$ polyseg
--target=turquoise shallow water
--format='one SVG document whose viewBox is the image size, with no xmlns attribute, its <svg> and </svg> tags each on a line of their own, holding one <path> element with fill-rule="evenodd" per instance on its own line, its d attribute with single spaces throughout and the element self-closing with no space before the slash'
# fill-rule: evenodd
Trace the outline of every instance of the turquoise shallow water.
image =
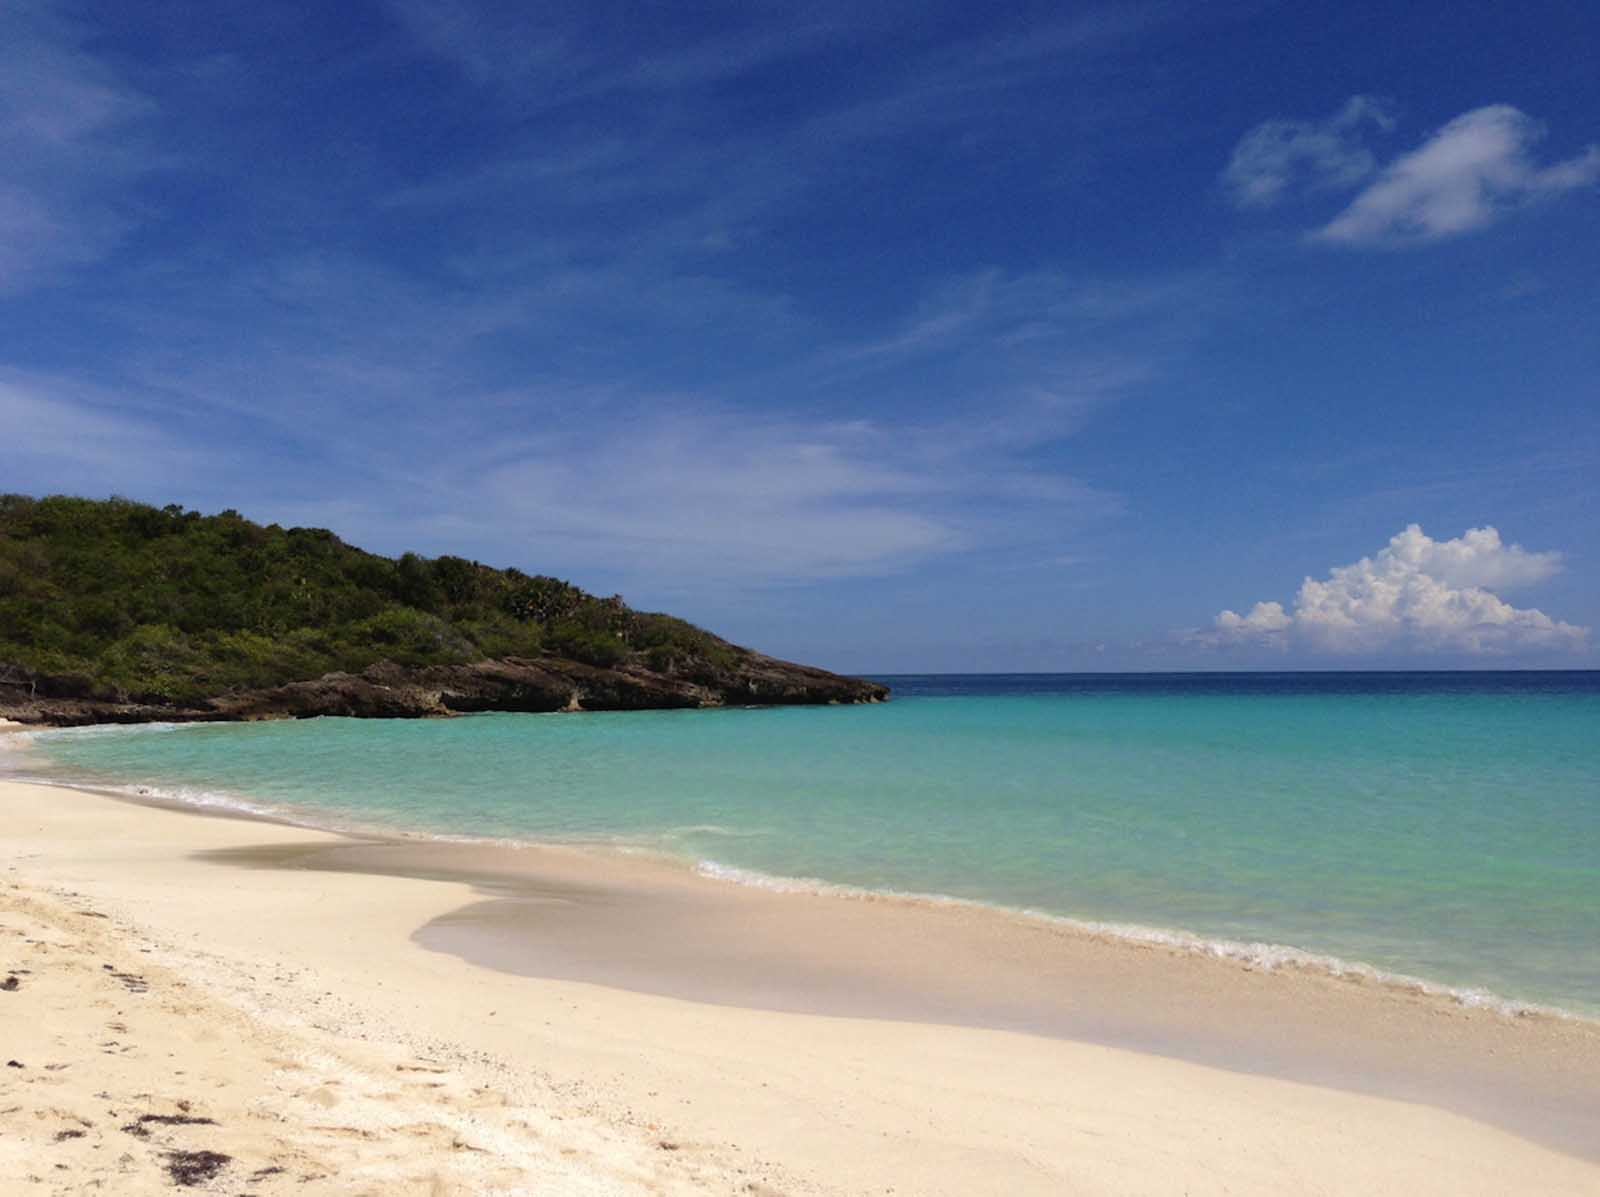
<svg viewBox="0 0 1600 1197">
<path fill-rule="evenodd" d="M 896 699 L 885 706 L 565 715 L 490 715 L 427 723 L 325 719 L 297 723 L 88 730 L 37 734 L 10 766 L 60 781 L 146 787 L 179 799 L 270 807 L 314 823 L 391 827 L 434 834 L 611 843 L 665 851 L 742 881 L 782 885 L 793 879 L 962 898 L 1079 919 L 1187 932 L 1206 940 L 1280 944 L 1460 988 L 1600 1015 L 1600 673 L 1559 674 L 1071 676 L 896 678 Z"/>
</svg>

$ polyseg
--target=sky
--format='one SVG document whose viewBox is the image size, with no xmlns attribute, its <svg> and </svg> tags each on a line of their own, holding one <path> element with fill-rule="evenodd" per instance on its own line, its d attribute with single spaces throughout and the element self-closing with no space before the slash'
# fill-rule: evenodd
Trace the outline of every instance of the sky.
<svg viewBox="0 0 1600 1197">
<path fill-rule="evenodd" d="M 779 655 L 860 672 L 1600 666 L 1600 9 L 1577 3 L 1152 3 L 548 4 L 434 0 L 182 4 L 0 0 L 0 491 L 125 496 L 332 530 L 374 552 L 452 553 L 565 578 Z"/>
</svg>

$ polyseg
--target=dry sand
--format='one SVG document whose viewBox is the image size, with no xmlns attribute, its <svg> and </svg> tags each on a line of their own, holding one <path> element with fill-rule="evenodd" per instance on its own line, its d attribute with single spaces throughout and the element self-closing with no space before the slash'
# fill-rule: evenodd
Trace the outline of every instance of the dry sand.
<svg viewBox="0 0 1600 1197">
<path fill-rule="evenodd" d="M 756 938 L 799 933 L 782 909 L 874 928 L 865 943 L 960 942 L 929 910 L 898 924 L 859 904 L 831 915 L 821 899 L 735 894 L 721 907 L 697 884 L 644 872 L 618 882 L 552 856 L 499 883 L 494 903 L 438 857 L 425 878 L 389 875 L 366 860 L 297 869 L 242 867 L 237 857 L 350 852 L 353 845 L 324 833 L 142 807 L 71 791 L 0 782 L 0 1056 L 22 1067 L 0 1066 L 0 1178 L 6 1193 L 171 1192 L 179 1177 L 217 1168 L 201 1192 L 274 1193 L 1431 1193 L 1600 1193 L 1600 1166 L 1582 1150 L 1582 1126 L 1596 1124 L 1594 1026 L 1463 1011 L 1431 998 L 1119 947 L 1127 968 L 1070 954 L 1049 987 L 1080 984 L 1088 1004 L 1103 1006 L 1127 980 L 1131 1009 L 1161 1015 L 1160 990 L 1197 994 L 1216 1017 L 1178 1026 L 1174 1044 L 1187 1055 L 1227 1024 L 1260 1027 L 1271 1076 L 1063 1037 L 1070 1025 L 1026 1033 L 929 1022 L 750 1008 L 699 999 L 738 996 L 749 975 L 689 990 L 640 948 L 678 935 L 700 974 L 735 922 Z M 1337 1088 L 1286 1079 L 1322 1055 L 1288 1050 L 1301 1035 L 1286 1010 L 1314 1003 L 1316 1024 L 1346 1026 L 1324 1043 L 1409 1045 L 1416 1071 L 1456 1070 L 1443 1089 L 1524 1085 L 1567 1129 L 1536 1142 L 1491 1107 L 1481 1116 L 1356 1090 L 1377 1065 L 1353 1067 Z M 809 960 L 811 978 L 844 969 L 834 988 L 788 984 L 789 1004 L 827 1009 L 881 975 L 822 944 L 788 943 L 783 954 Z M 637 959 L 606 986 L 576 980 L 585 943 L 593 963 L 632 952 Z M 685 923 L 642 918 L 663 895 L 716 924 L 696 940 Z M 1031 942 L 1021 931 L 992 957 L 999 989 Z M 566 914 L 529 939 L 505 938 L 537 906 Z M 917 982 L 920 955 L 885 953 L 888 973 Z M 517 975 L 542 955 L 557 977 Z M 979 990 L 951 983 L 950 1002 Z"/>
</svg>

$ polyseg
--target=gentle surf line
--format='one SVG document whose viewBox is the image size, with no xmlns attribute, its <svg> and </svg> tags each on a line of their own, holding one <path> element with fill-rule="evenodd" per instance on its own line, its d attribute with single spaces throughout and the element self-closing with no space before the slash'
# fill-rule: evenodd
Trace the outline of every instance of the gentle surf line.
<svg viewBox="0 0 1600 1197">
<path fill-rule="evenodd" d="M 478 896 L 417 928 L 410 937 L 418 946 L 500 973 L 741 1010 L 878 1021 L 928 1028 L 965 1027 L 1108 1047 L 1455 1110 L 1588 1158 L 1596 1158 L 1591 1122 L 1600 1026 L 1562 1018 L 1513 1018 L 1406 990 L 1312 970 L 1267 970 L 1211 955 L 1105 937 L 975 904 L 928 903 L 875 895 L 869 901 L 819 893 L 809 899 L 705 878 L 658 855 L 610 855 L 563 847 L 511 849 L 419 839 L 270 844 L 202 854 L 216 865 L 298 873 L 386 876 L 466 885 Z"/>
<path fill-rule="evenodd" d="M 1509 998 L 1478 987 L 1454 986 L 1340 957 L 1276 943 L 1208 937 L 1185 930 L 1078 918 L 1056 913 L 940 894 L 867 888 L 818 879 L 774 876 L 705 859 L 696 862 L 694 872 L 706 878 L 785 894 L 818 895 L 865 901 L 891 901 L 986 911 L 1051 925 L 1095 938 L 1163 948 L 1237 963 L 1267 971 L 1294 969 L 1359 980 L 1405 992 L 1446 999 L 1468 1009 L 1486 1009 L 1510 1017 L 1546 1017 L 1598 1024 L 1600 1020 L 1557 1006 Z"/>
<path fill-rule="evenodd" d="M 1269 972 L 1294 969 L 1449 1001 L 1466 1009 L 1484 1009 L 1509 1018 L 1545 1017 L 1600 1025 L 1600 1018 L 1552 1004 L 1531 1002 L 1473 986 L 1459 986 L 1284 944 L 1206 936 L 1185 929 L 1081 918 L 1060 913 L 938 893 L 866 887 L 819 878 L 776 875 L 676 852 L 658 842 L 641 843 L 623 838 L 539 839 L 477 836 L 339 818 L 329 809 L 268 803 L 235 794 L 192 787 L 169 787 L 12 772 L 14 780 L 98 793 L 124 800 L 229 817 L 240 817 L 353 837 L 516 849 L 554 849 L 647 856 L 714 881 L 784 894 L 824 896 L 871 902 L 892 902 L 971 910 L 1047 924 L 1093 938 L 1161 948 L 1226 961 Z M 159 733 L 184 730 L 197 724 L 149 724 L 63 729 L 15 734 L 15 738 Z M 759 834 L 716 826 L 715 832 L 737 839 Z M 712 825 L 672 828 L 663 838 L 692 831 L 711 831 Z"/>
</svg>

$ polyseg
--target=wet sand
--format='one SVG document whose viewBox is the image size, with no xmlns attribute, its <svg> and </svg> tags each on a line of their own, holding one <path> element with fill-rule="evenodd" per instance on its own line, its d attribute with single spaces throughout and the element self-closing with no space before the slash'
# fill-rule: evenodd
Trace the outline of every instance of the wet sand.
<svg viewBox="0 0 1600 1197">
<path fill-rule="evenodd" d="M 776 893 L 699 877 L 671 863 L 571 850 L 375 840 L 314 846 L 270 845 L 210 854 L 206 859 L 257 867 L 448 879 L 470 885 L 485 898 L 426 923 L 413 938 L 429 949 L 517 975 L 586 982 L 699 1002 L 783 1012 L 981 1027 L 1102 1044 L 1224 1068 L 1434 1105 L 1488 1121 L 1548 1145 L 1600 1162 L 1600 1024 L 1529 1013 L 1513 1017 L 1412 988 L 1296 967 L 1268 970 L 1175 948 L 1135 943 L 976 906 L 888 898 Z"/>
<path fill-rule="evenodd" d="M 0 1075 L 1 1140 L 46 1191 L 77 1192 L 95 1153 L 54 1110 L 93 1121 L 106 1153 L 123 1146 L 94 1104 L 110 1093 L 118 1113 L 178 1114 L 180 1099 L 222 1127 L 157 1124 L 164 1152 L 179 1142 L 239 1159 L 233 1182 L 301 1152 L 348 1192 L 516 1192 L 1063 1193 L 1600 1192 L 1595 1153 L 1600 1044 L 1594 1024 L 1465 1009 L 1445 999 L 1298 971 L 1251 972 L 1238 963 L 1113 942 L 973 909 L 763 893 L 708 880 L 647 860 L 411 842 L 367 842 L 267 824 L 196 817 L 67 791 L 0 782 L 1 942 L 10 968 L 47 924 L 62 968 L 41 957 L 2 1002 L 50 1000 L 51 1020 L 0 1019 L 0 1035 L 64 1069 Z M 112 970 L 188 987 L 170 1011 L 144 994 L 107 989 Z M 170 1191 L 165 1155 L 128 1153 L 136 1165 L 117 1192 Z M 390 1083 L 425 1058 L 456 1105 Z M 350 1091 L 350 1105 L 330 1107 L 318 1068 Z M 426 1129 L 447 1114 L 493 1140 Z M 291 1192 L 289 1164 L 247 1191 Z M 384 1106 L 401 1107 L 415 1141 L 395 1136 Z M 271 1062 L 286 1058 L 312 1070 L 302 1079 Z M 103 1057 L 96 1034 L 132 1051 Z M 102 1034 L 108 1017 L 129 1027 L 129 1037 Z M 270 1129 L 271 1144 L 236 1128 Z"/>
</svg>

